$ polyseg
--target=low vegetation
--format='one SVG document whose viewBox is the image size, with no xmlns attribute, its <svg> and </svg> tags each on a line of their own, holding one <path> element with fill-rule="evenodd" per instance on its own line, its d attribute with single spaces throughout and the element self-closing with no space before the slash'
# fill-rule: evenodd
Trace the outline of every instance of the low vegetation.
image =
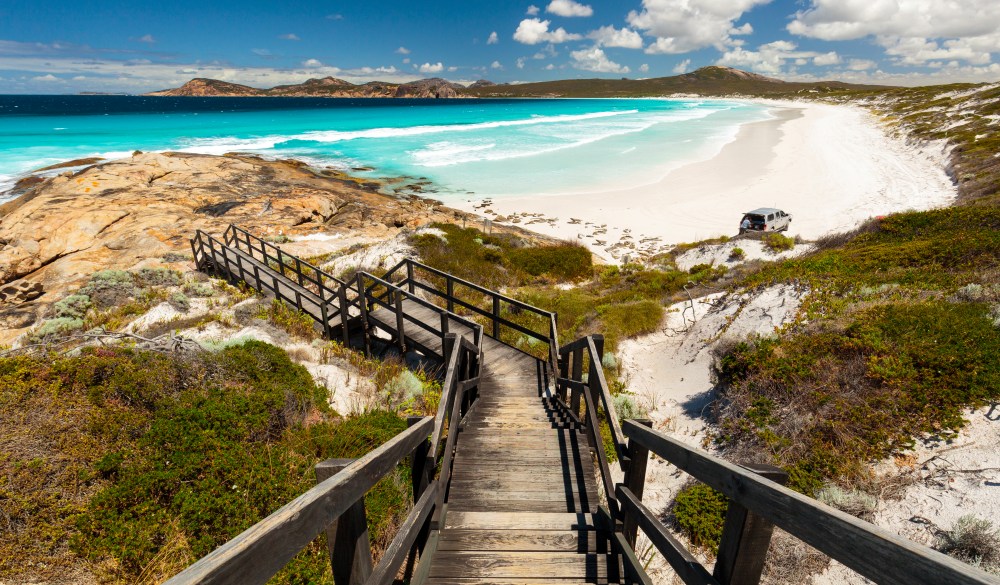
<svg viewBox="0 0 1000 585">
<path fill-rule="evenodd" d="M 789 487 L 813 496 L 831 497 L 820 488 L 831 479 L 847 487 L 864 484 L 870 476 L 869 464 L 909 447 L 916 436 L 927 434 L 948 436 L 964 426 L 963 412 L 1000 399 L 1000 367 L 993 356 L 1000 350 L 1000 208 L 988 204 L 895 214 L 874 220 L 854 232 L 822 240 L 813 254 L 772 264 L 742 276 L 735 284 L 749 289 L 794 281 L 811 289 L 797 322 L 777 335 L 719 347 L 716 370 L 721 395 L 715 406 L 718 433 L 715 441 L 729 459 L 780 465 L 790 472 Z M 694 540 L 713 546 L 705 526 L 721 526 L 723 514 L 706 505 L 675 508 L 675 520 Z M 707 488 L 700 487 L 690 496 L 701 502 Z"/>
<path fill-rule="evenodd" d="M 314 485 L 313 464 L 327 457 L 359 457 L 406 428 L 405 421 L 393 412 L 378 410 L 340 420 L 326 408 L 326 390 L 316 386 L 305 369 L 292 363 L 282 350 L 253 340 L 213 353 L 165 354 L 117 348 L 86 349 L 77 356 L 8 357 L 0 360 L 0 424 L 5 429 L 0 470 L 5 478 L 0 505 L 5 521 L 5 537 L 0 542 L 0 580 L 85 578 L 85 573 L 107 582 L 160 582 Z M 365 496 L 375 550 L 384 549 L 409 505 L 409 470 L 403 465 Z M 281 582 L 330 582 L 329 563 L 322 537 L 300 554 L 278 577 Z"/>
<path fill-rule="evenodd" d="M 1000 532 L 991 521 L 970 515 L 966 515 L 959 518 L 950 530 L 940 532 L 936 544 L 937 549 L 958 559 L 975 565 L 989 572 L 1000 575 Z"/>
<path fill-rule="evenodd" d="M 725 269 L 702 264 L 687 272 L 674 269 L 669 258 L 662 258 L 656 267 L 634 264 L 622 266 L 592 266 L 590 253 L 580 244 L 568 243 L 551 246 L 532 245 L 516 236 L 505 234 L 488 235 L 476 229 L 441 224 L 433 226 L 444 232 L 444 236 L 425 234 L 412 238 L 411 243 L 425 263 L 485 287 L 497 289 L 523 302 L 558 314 L 558 338 L 563 344 L 588 334 L 599 333 L 605 335 L 607 351 L 613 352 L 620 340 L 654 331 L 662 322 L 665 304 L 674 301 L 686 284 L 715 281 L 726 273 Z M 547 349 L 524 335 L 501 330 L 501 339 L 541 357 Z M 548 332 L 548 325 L 530 314 L 504 307 L 504 317 L 537 331 Z M 491 309 L 482 296 L 456 289 L 463 299 L 487 310 Z"/>
</svg>

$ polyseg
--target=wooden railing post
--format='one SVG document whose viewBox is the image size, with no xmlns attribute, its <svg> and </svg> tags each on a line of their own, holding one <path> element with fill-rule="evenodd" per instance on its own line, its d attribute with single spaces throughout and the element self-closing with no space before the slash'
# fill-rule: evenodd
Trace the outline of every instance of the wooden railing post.
<svg viewBox="0 0 1000 585">
<path fill-rule="evenodd" d="M 441 332 L 443 347 L 442 345 L 443 350 L 447 347 L 447 339 L 449 332 L 449 318 L 447 312 L 440 312 L 440 320 Z M 445 360 L 446 364 L 448 359 L 448 354 L 446 353 L 441 356 Z"/>
<path fill-rule="evenodd" d="M 447 308 L 449 312 L 454 312 L 454 281 L 450 276 L 446 278 L 446 282 Z"/>
<path fill-rule="evenodd" d="M 570 354 L 572 360 L 570 374 L 572 380 L 578 381 L 582 381 L 582 372 L 583 348 L 579 347 Z M 579 386 L 574 386 L 571 390 L 570 408 L 575 414 L 580 415 L 580 394 L 581 390 Z M 565 390 L 561 394 L 560 398 L 565 402 L 566 401 Z"/>
<path fill-rule="evenodd" d="M 455 349 L 457 341 L 457 334 L 453 334 L 445 332 L 443 336 L 443 344 L 442 348 L 443 354 L 443 360 L 446 365 L 450 362 L 451 354 Z M 443 389 L 443 391 L 447 391 L 449 389 Z"/>
<path fill-rule="evenodd" d="M 751 512 L 738 503 L 730 501 L 713 575 L 723 585 L 757 585 L 760 581 L 773 530 L 773 523 Z M 746 465 L 744 467 L 766 478 L 783 485 L 787 482 L 788 474 L 779 468 L 766 465 Z"/>
<path fill-rule="evenodd" d="M 499 319 L 501 307 L 500 304 L 500 299 L 499 295 L 495 294 L 493 295 L 492 320 L 492 337 L 499 340 Z"/>
<path fill-rule="evenodd" d="M 350 345 L 349 324 L 350 316 L 347 295 L 347 284 L 345 283 L 338 288 L 338 297 L 342 329 L 342 338 L 344 346 L 347 347 Z"/>
<path fill-rule="evenodd" d="M 407 273 L 408 289 L 409 293 L 414 294 L 415 292 L 414 269 L 412 261 L 408 261 L 406 264 Z"/>
<path fill-rule="evenodd" d="M 373 567 L 364 500 L 363 496 L 350 508 L 327 528 L 326 534 L 331 560 L 333 578 L 336 585 L 363 585 L 372 573 Z M 317 464 L 315 468 L 317 482 L 321 482 L 331 477 L 352 463 L 355 459 L 328 459 Z"/>
<path fill-rule="evenodd" d="M 359 295 L 358 299 L 363 329 L 365 353 L 367 357 L 372 357 L 368 317 L 367 294 L 365 287 L 362 274 L 358 273 L 356 277 L 356 281 L 358 286 Z"/>
<path fill-rule="evenodd" d="M 629 439 L 628 449 L 630 464 L 625 477 L 625 486 L 641 501 L 644 489 L 648 457 L 648 449 L 633 439 Z M 624 519 L 624 536 L 630 546 L 635 547 L 638 528 L 637 520 L 632 514 L 624 513 L 623 507 Z M 637 423 L 651 428 L 652 422 L 648 419 L 635 419 Z"/>
<path fill-rule="evenodd" d="M 395 312 L 398 343 L 399 348 L 402 354 L 406 355 L 406 344 L 404 331 L 405 323 L 403 308 L 403 292 L 397 288 L 395 291 Z"/>
</svg>

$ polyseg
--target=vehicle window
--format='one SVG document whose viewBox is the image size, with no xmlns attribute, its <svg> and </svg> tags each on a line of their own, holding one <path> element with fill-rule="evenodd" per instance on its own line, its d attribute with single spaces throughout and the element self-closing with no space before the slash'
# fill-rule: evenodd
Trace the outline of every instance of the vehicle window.
<svg viewBox="0 0 1000 585">
<path fill-rule="evenodd" d="M 770 222 L 770 220 L 774 220 L 774 214 L 769 214 L 767 218 Z"/>
<path fill-rule="evenodd" d="M 761 215 L 752 214 L 748 216 L 751 220 L 751 221 L 758 222 L 763 222 L 765 218 Z"/>
</svg>

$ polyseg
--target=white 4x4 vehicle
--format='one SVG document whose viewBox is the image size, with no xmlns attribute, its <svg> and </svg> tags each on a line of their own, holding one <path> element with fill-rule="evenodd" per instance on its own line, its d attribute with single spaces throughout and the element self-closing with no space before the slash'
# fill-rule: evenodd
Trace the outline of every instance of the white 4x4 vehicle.
<svg viewBox="0 0 1000 585">
<path fill-rule="evenodd" d="M 784 231 L 788 229 L 792 218 L 792 216 L 779 209 L 771 208 L 759 208 L 745 213 L 740 225 L 740 234 L 749 231 Z"/>
</svg>

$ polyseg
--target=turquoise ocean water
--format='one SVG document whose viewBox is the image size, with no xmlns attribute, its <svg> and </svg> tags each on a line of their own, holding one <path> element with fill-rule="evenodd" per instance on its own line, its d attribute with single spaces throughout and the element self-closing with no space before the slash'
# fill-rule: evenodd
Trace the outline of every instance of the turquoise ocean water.
<svg viewBox="0 0 1000 585">
<path fill-rule="evenodd" d="M 135 151 L 171 150 L 215 154 L 237 151 L 276 157 L 292 157 L 342 169 L 365 167 L 368 175 L 425 177 L 433 181 L 439 199 L 535 195 L 598 191 L 611 186 L 628 187 L 654 182 L 683 162 L 707 158 L 735 136 L 740 124 L 769 118 L 765 107 L 733 101 L 673 100 L 363 100 L 220 98 L 155 98 L 112 96 L 0 96 L 0 192 L 29 170 L 72 159 L 91 156 L 124 157 Z"/>
</svg>

